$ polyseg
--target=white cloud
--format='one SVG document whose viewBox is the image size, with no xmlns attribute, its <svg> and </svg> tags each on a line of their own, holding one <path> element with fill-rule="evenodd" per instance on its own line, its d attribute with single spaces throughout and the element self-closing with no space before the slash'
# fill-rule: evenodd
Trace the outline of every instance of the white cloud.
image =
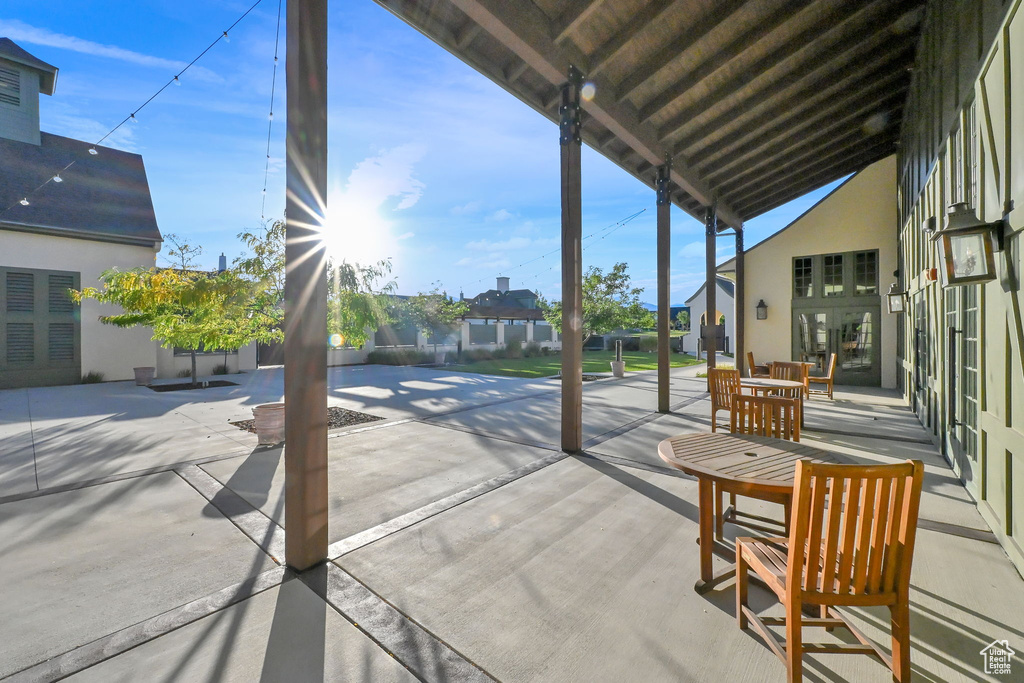
<svg viewBox="0 0 1024 683">
<path fill-rule="evenodd" d="M 409 239 L 415 236 L 415 233 L 410 231 L 396 237 L 395 240 L 398 241 Z"/>
<path fill-rule="evenodd" d="M 478 212 L 481 207 L 481 203 L 478 201 L 472 201 L 464 205 L 452 207 L 450 212 L 455 215 L 469 215 Z"/>
<path fill-rule="evenodd" d="M 505 209 L 500 209 L 487 217 L 487 221 L 494 222 L 502 222 L 514 217 L 514 214 L 510 212 Z"/>
<path fill-rule="evenodd" d="M 83 141 L 94 142 L 100 139 L 110 131 L 110 125 L 76 114 L 71 110 L 50 115 L 46 128 L 48 132 Z M 104 140 L 102 145 L 125 151 L 134 152 L 138 151 L 133 128 L 126 124 L 120 128 Z"/>
<path fill-rule="evenodd" d="M 187 66 L 187 62 L 172 60 L 136 52 L 115 46 L 102 44 L 68 35 L 53 32 L 47 29 L 35 27 L 17 20 L 0 20 L 0 34 L 14 41 L 63 49 L 90 55 L 109 58 L 136 64 L 142 66 L 165 69 L 176 74 Z M 224 80 L 210 70 L 200 66 L 192 66 L 188 72 L 188 76 L 207 81 L 222 82 Z"/>
<path fill-rule="evenodd" d="M 394 209 L 399 210 L 413 207 L 422 196 L 425 184 L 413 176 L 414 165 L 424 157 L 426 149 L 422 144 L 407 144 L 384 151 L 357 164 L 348 178 L 343 200 L 356 201 L 363 205 L 373 205 L 380 208 L 391 197 L 399 197 L 400 201 Z"/>
<path fill-rule="evenodd" d="M 532 239 L 525 237 L 515 237 L 502 241 L 493 241 L 484 239 L 470 242 L 465 245 L 468 250 L 478 251 L 495 252 L 517 250 L 529 248 L 550 248 L 558 245 L 560 241 L 556 238 L 540 239 Z"/>
</svg>

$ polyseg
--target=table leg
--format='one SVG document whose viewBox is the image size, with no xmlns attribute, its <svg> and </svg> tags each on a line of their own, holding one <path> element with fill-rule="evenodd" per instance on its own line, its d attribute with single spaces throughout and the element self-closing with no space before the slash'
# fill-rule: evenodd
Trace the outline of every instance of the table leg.
<svg viewBox="0 0 1024 683">
<path fill-rule="evenodd" d="M 702 477 L 698 479 L 699 491 L 699 516 L 700 570 L 701 583 L 710 581 L 713 577 L 714 511 L 714 489 L 713 482 L 709 479 Z"/>
</svg>

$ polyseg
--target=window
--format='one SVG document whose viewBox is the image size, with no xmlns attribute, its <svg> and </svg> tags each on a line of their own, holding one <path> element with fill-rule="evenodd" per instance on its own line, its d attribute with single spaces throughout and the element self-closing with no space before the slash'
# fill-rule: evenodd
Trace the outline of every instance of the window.
<svg viewBox="0 0 1024 683">
<path fill-rule="evenodd" d="M 859 296 L 868 295 L 878 295 L 878 273 L 877 252 L 871 251 L 869 252 L 859 252 L 855 254 L 854 294 Z"/>
<path fill-rule="evenodd" d="M 0 67 L 0 103 L 10 104 L 16 106 L 20 106 L 20 71 L 6 68 Z"/>
<path fill-rule="evenodd" d="M 801 257 L 794 259 L 794 273 L 793 277 L 794 285 L 794 297 L 797 298 L 813 297 L 812 270 L 812 257 Z"/>
<path fill-rule="evenodd" d="M 843 296 L 844 292 L 843 279 L 843 254 L 832 254 L 823 256 L 823 292 L 825 297 L 836 297 Z"/>
</svg>

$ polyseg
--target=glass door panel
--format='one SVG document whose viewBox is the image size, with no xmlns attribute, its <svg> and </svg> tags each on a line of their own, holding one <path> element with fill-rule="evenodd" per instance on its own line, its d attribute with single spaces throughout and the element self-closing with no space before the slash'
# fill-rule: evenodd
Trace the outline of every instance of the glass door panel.
<svg viewBox="0 0 1024 683">
<path fill-rule="evenodd" d="M 880 386 L 881 371 L 879 362 L 878 327 L 880 309 L 875 307 L 855 308 L 838 307 L 798 310 L 793 312 L 793 360 L 815 363 L 817 369 L 812 369 L 812 374 L 821 374 L 826 369 L 831 353 L 837 354 L 837 359 L 834 378 L 836 384 Z"/>
</svg>

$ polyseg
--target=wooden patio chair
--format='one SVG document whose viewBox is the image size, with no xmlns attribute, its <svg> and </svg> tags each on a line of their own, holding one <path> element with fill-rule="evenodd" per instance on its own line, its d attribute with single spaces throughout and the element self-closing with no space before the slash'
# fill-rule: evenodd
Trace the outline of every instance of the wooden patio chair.
<svg viewBox="0 0 1024 683">
<path fill-rule="evenodd" d="M 920 460 L 891 465 L 848 465 L 814 464 L 800 460 L 796 470 L 789 538 L 736 538 L 736 593 L 738 626 L 744 630 L 750 623 L 771 649 L 786 664 L 789 682 L 801 681 L 803 653 L 875 654 L 891 669 L 894 681 L 910 681 L 909 585 L 924 468 Z M 892 656 L 871 642 L 834 608 L 838 606 L 887 606 L 891 613 Z M 785 607 L 786 617 L 761 618 L 747 606 L 748 566 L 769 586 Z M 801 627 L 848 628 L 859 643 L 803 643 Z M 819 618 L 805 618 L 801 612 L 805 605 L 820 606 Z M 786 638 L 783 643 L 767 626 L 785 626 Z"/>
<path fill-rule="evenodd" d="M 798 418 L 799 399 L 779 396 L 756 396 L 737 394 L 732 397 L 732 409 L 730 415 L 730 428 L 733 433 L 739 433 L 771 437 L 800 442 L 800 422 Z"/>
<path fill-rule="evenodd" d="M 807 376 L 808 388 L 808 394 L 827 395 L 830 400 L 833 400 L 833 390 L 834 374 L 837 356 L 834 352 L 830 357 L 826 375 L 818 377 L 812 376 Z M 817 383 L 826 385 L 823 389 L 817 389 L 812 386 Z"/>
<path fill-rule="evenodd" d="M 748 351 L 747 354 L 749 377 L 770 377 L 770 368 L 766 365 L 756 365 L 753 354 L 752 352 Z"/>
<path fill-rule="evenodd" d="M 711 397 L 711 431 L 716 432 L 716 415 L 719 410 L 732 410 L 733 400 L 733 395 L 741 392 L 739 371 L 735 369 L 727 369 L 711 368 L 708 372 L 709 385 Z"/>
<path fill-rule="evenodd" d="M 807 394 L 808 380 L 808 366 L 802 363 L 777 361 L 772 363 L 771 367 L 770 376 L 773 379 L 778 379 L 799 382 L 804 385 L 803 392 L 804 398 Z M 796 397 L 796 392 L 791 390 L 777 390 L 778 395 Z"/>
</svg>

